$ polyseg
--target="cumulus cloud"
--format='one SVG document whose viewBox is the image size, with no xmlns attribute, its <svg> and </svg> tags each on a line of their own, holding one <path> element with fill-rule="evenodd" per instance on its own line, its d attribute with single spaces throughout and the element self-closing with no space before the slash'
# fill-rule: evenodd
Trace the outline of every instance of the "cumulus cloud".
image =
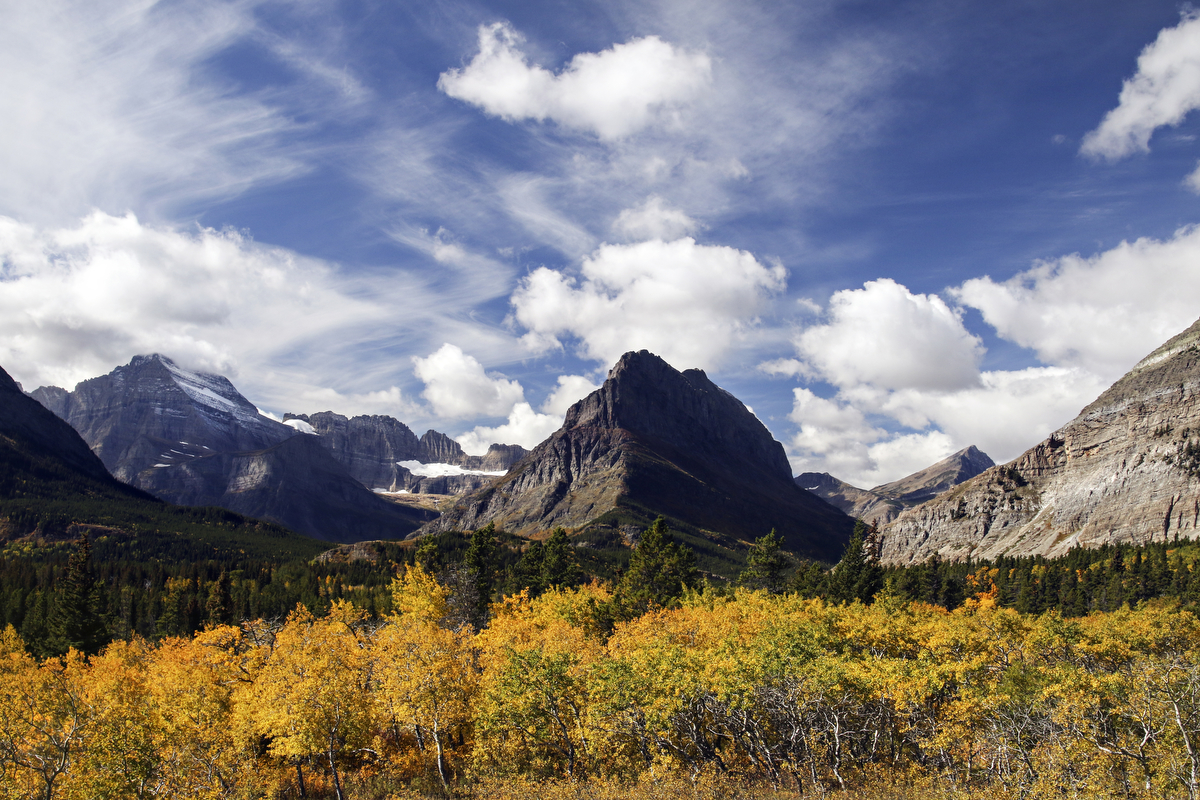
<svg viewBox="0 0 1200 800">
<path fill-rule="evenodd" d="M 1145 355 L 1196 320 L 1200 293 L 1200 226 L 1182 227 L 1167 241 L 1144 237 L 1086 258 L 1076 254 L 1037 264 L 1031 269 L 999 283 L 987 277 L 968 280 L 950 293 L 961 303 L 979 310 L 1000 336 L 1035 351 L 1044 364 L 1083 368 L 1111 383 Z"/>
<path fill-rule="evenodd" d="M 524 401 L 524 392 L 520 384 L 497 373 L 487 374 L 480 362 L 453 344 L 446 343 L 427 358 L 413 357 L 414 372 L 426 385 L 422 394 L 438 416 L 445 418 L 460 418 L 474 416 L 503 416 L 508 414 L 516 404 Z"/>
<path fill-rule="evenodd" d="M 1185 178 L 1183 182 L 1184 186 L 1191 191 L 1197 194 L 1200 194 L 1200 163 L 1198 163 L 1196 169 Z"/>
<path fill-rule="evenodd" d="M 563 375 L 558 378 L 556 387 L 550 394 L 542 405 L 542 411 L 548 414 L 555 415 L 561 420 L 572 405 L 598 388 L 598 384 L 586 377 L 574 375 Z"/>
<path fill-rule="evenodd" d="M 622 210 L 613 224 L 613 230 L 625 239 L 633 241 L 653 239 L 666 240 L 673 240 L 695 232 L 698 227 L 698 223 L 682 211 L 668 206 L 660 196 L 650 196 L 642 205 Z"/>
<path fill-rule="evenodd" d="M 790 441 L 791 461 L 795 472 L 816 471 L 829 473 L 856 486 L 870 487 L 921 469 L 953 452 L 951 437 L 939 431 L 893 435 L 883 428 L 871 424 L 862 410 L 847 402 L 819 397 L 808 389 L 794 389 L 794 403 L 789 419 L 801 427 Z"/>
<path fill-rule="evenodd" d="M 830 301 L 828 324 L 809 326 L 797 339 L 797 350 L 811 369 L 839 387 L 865 383 L 884 390 L 910 388 L 953 390 L 974 385 L 978 379 L 978 364 L 983 352 L 980 340 L 966 331 L 959 315 L 935 295 L 914 294 L 890 278 L 867 282 L 862 289 L 838 291 Z"/>
<path fill-rule="evenodd" d="M 629 245 L 604 245 L 582 262 L 582 282 L 549 268 L 539 268 L 522 280 L 512 297 L 514 319 L 528 330 L 524 340 L 534 351 L 562 347 L 562 337 L 578 337 L 581 356 L 611 365 L 627 350 L 649 349 L 679 368 L 716 366 L 725 357 L 738 335 L 752 326 L 767 297 L 785 288 L 786 272 L 781 265 L 763 266 L 752 254 L 729 247 L 699 245 L 689 237 L 670 242 L 655 240 Z"/>
<path fill-rule="evenodd" d="M 240 366 L 250 373 L 266 372 L 272 357 L 282 351 L 306 349 L 338 330 L 350 331 L 380 323 L 388 315 L 384 306 L 358 299 L 344 291 L 337 271 L 329 265 L 283 249 L 259 245 L 238 232 L 198 228 L 188 231 L 142 224 L 132 213 L 118 218 L 97 211 L 70 228 L 42 228 L 0 216 L 0 364 L 28 385 L 55 384 L 70 388 L 79 381 L 103 373 L 141 353 L 162 352 L 191 366 L 236 375 Z"/>
<path fill-rule="evenodd" d="M 512 408 L 505 423 L 496 427 L 477 426 L 471 431 L 456 437 L 465 452 L 471 455 L 484 455 L 491 443 L 518 444 L 527 449 L 532 449 L 561 426 L 563 419 L 562 415 L 537 413 L 527 402 L 518 402 Z"/>
<path fill-rule="evenodd" d="M 1139 57 L 1137 73 L 1123 84 L 1117 107 L 1109 112 L 1099 126 L 1084 137 L 1080 152 L 1089 156 L 1116 160 L 1137 152 L 1149 152 L 1149 139 L 1158 127 L 1178 125 L 1188 113 L 1200 107 L 1200 13 L 1186 10 L 1178 26 L 1162 30 L 1156 40 L 1145 48 Z"/>
<path fill-rule="evenodd" d="M 998 461 L 1009 461 L 1075 416 L 1114 379 L 1097 371 L 1086 359 L 1070 359 L 1077 351 L 1052 345 L 1050 333 L 1023 328 L 1017 320 L 1002 328 L 995 315 L 985 317 L 1007 339 L 1021 332 L 1059 358 L 1055 366 L 981 372 L 978 366 L 984 351 L 982 343 L 963 328 L 960 315 L 937 296 L 917 295 L 889 279 L 866 283 L 863 289 L 838 292 L 831 298 L 827 322 L 804 330 L 795 342 L 802 359 L 779 359 L 758 367 L 773 374 L 821 379 L 833 385 L 835 396 L 822 399 L 806 388 L 796 389 L 791 419 L 799 428 L 789 441 L 789 451 L 795 471 L 826 471 L 863 488 L 898 479 L 971 444 L 978 446 Z M 1079 342 L 1086 342 L 1107 324 L 1104 305 L 1098 298 L 1088 312 L 1070 316 L 1060 324 Z M 1044 303 L 1045 320 L 1057 323 L 1050 299 L 1070 298 L 1074 285 L 1047 285 L 1042 298 L 1036 294 L 1014 298 L 1004 309 L 1019 309 Z M 1139 357 L 1191 322 L 1190 318 L 1167 333 L 1149 334 L 1153 342 L 1141 348 L 1119 368 L 1122 373 Z M 1006 288 L 981 280 L 951 293 L 955 296 L 976 298 L 984 288 L 994 295 Z M 1124 280 L 1141 280 L 1144 273 L 1133 269 Z M 1112 304 L 1119 294 L 1100 294 Z M 1073 276 L 1083 286 L 1088 275 Z M 1013 286 L 1026 286 L 1017 276 Z"/>
<path fill-rule="evenodd" d="M 438 87 L 448 95 L 480 107 L 488 113 L 509 121 L 550 119 L 563 126 L 591 132 L 604 139 L 620 139 L 648 127 L 701 92 L 711 81 L 711 61 L 706 54 L 682 50 L 656 36 L 634 39 L 601 52 L 577 54 L 558 75 L 531 63 L 521 49 L 522 37 L 508 24 L 500 22 L 478 28 L 479 51 L 464 68 L 447 70 L 439 78 Z"/>
</svg>

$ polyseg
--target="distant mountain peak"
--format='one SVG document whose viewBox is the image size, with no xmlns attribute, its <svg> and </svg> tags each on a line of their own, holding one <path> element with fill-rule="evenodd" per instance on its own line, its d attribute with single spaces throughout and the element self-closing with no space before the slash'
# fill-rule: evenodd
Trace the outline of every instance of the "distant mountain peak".
<svg viewBox="0 0 1200 800">
<path fill-rule="evenodd" d="M 898 480 L 867 490 L 852 486 L 826 473 L 804 473 L 796 478 L 797 484 L 813 492 L 851 516 L 862 519 L 869 523 L 885 523 L 894 519 L 902 512 L 927 501 L 994 466 L 993 460 L 975 446 L 971 445 L 925 468 Z"/>
<path fill-rule="evenodd" d="M 1200 532 L 1200 460 L 1195 456 L 1200 434 L 1200 320 L 1147 355 L 1067 424 L 1008 464 L 993 467 L 936 499 L 906 511 L 883 530 L 883 558 L 892 563 L 920 563 L 936 553 L 943 559 L 994 558 L 1004 554 L 1060 556 L 1071 548 L 1192 538 Z"/>
<path fill-rule="evenodd" d="M 422 530 L 474 529 L 491 521 L 504 530 L 526 536 L 558 526 L 619 541 L 660 514 L 694 531 L 710 531 L 714 537 L 704 548 L 740 547 L 736 541 L 753 539 L 776 529 L 790 549 L 818 558 L 836 560 L 848 535 L 851 522 L 843 514 L 794 485 L 784 448 L 744 404 L 709 380 L 701 369 L 677 370 L 660 357 L 645 350 L 625 353 L 609 372 L 605 384 L 569 408 L 562 427 L 534 449 L 492 485 L 463 498 L 446 515 Z"/>
</svg>

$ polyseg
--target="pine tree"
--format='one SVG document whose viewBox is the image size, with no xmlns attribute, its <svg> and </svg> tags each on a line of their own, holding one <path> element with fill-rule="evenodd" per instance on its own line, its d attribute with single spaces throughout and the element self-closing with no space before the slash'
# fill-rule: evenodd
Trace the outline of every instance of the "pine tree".
<svg viewBox="0 0 1200 800">
<path fill-rule="evenodd" d="M 205 609 L 205 618 L 207 622 L 213 625 L 230 624 L 233 620 L 233 602 L 231 588 L 231 581 L 227 573 L 223 570 L 215 582 L 210 587 Z"/>
<path fill-rule="evenodd" d="M 693 550 L 675 542 L 668 530 L 664 518 L 659 517 L 642 535 L 631 556 L 629 565 L 616 587 L 613 598 L 614 616 L 617 621 L 635 619 L 655 607 L 668 608 L 688 589 L 696 587 L 698 577 Z"/>
<path fill-rule="evenodd" d="M 579 569 L 565 529 L 557 526 L 543 548 L 540 579 L 543 588 L 558 587 L 571 587 L 577 585 L 580 579 Z"/>
<path fill-rule="evenodd" d="M 470 545 L 464 557 L 464 565 L 473 572 L 474 582 L 478 600 L 477 617 L 478 627 L 482 627 L 486 623 L 494 587 L 497 546 L 494 523 L 489 523 L 473 532 Z"/>
<path fill-rule="evenodd" d="M 792 565 L 792 560 L 781 548 L 782 540 L 773 529 L 770 533 L 757 539 L 751 548 L 748 558 L 748 567 L 739 575 L 738 584 L 751 589 L 763 589 L 772 594 L 781 593 L 785 587 L 785 573 Z"/>
<path fill-rule="evenodd" d="M 70 556 L 65 574 L 55 588 L 55 603 L 48 622 L 49 649 L 52 654 L 62 655 L 72 648 L 89 655 L 95 655 L 110 639 L 105 623 L 99 612 L 100 588 L 91 567 L 91 545 L 86 535 L 80 538 L 74 553 Z"/>
<path fill-rule="evenodd" d="M 861 519 L 856 521 L 851 537 L 843 557 L 835 567 L 830 581 L 829 598 L 835 602 L 851 602 L 856 599 L 868 604 L 882 587 L 882 573 L 878 561 L 878 553 L 873 545 L 875 540 L 876 530 L 873 526 L 868 526 Z"/>
</svg>

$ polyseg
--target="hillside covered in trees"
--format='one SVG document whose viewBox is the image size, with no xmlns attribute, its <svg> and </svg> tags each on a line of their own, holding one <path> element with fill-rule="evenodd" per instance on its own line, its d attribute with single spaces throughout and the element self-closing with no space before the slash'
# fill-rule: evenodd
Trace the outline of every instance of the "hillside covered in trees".
<svg viewBox="0 0 1200 800">
<path fill-rule="evenodd" d="M 455 537 L 429 537 L 416 549 L 382 544 L 374 560 L 323 559 L 232 569 L 233 563 L 125 573 L 90 563 L 90 545 L 81 543 L 56 570 L 43 639 L 26 641 L 11 623 L 0 636 L 0 781 L 22 797 L 282 797 L 376 798 L 456 795 L 481 797 L 808 796 L 846 789 L 887 797 L 882 788 L 956 796 L 1196 797 L 1200 792 L 1200 620 L 1193 612 L 1196 549 L 1191 543 L 1077 552 L 1057 561 L 1027 560 L 883 570 L 877 563 L 874 531 L 860 524 L 841 563 L 831 571 L 792 561 L 772 535 L 757 540 L 739 581 L 715 586 L 696 571 L 692 554 L 659 523 L 648 529 L 613 582 L 587 581 L 562 531 L 521 551 L 490 527 Z M 160 581 L 165 592 L 143 631 L 112 617 L 112 586 Z M 264 613 L 294 600 L 286 615 Z"/>
</svg>

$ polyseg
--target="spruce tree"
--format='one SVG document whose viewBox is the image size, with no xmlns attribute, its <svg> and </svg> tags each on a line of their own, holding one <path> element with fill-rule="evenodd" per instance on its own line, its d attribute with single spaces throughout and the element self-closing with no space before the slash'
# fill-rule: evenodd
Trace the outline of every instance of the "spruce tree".
<svg viewBox="0 0 1200 800">
<path fill-rule="evenodd" d="M 763 589 L 772 594 L 781 593 L 786 588 L 785 573 L 792 565 L 792 559 L 781 549 L 782 541 L 772 528 L 770 533 L 757 539 L 750 549 L 747 568 L 740 573 L 738 580 L 739 585 L 752 589 Z"/>
<path fill-rule="evenodd" d="M 882 571 L 879 565 L 879 555 L 875 547 L 876 529 L 859 519 L 855 524 L 851 537 L 843 556 L 834 569 L 830 580 L 829 599 L 835 602 L 851 602 L 856 599 L 868 604 L 882 587 Z"/>
<path fill-rule="evenodd" d="M 207 622 L 212 625 L 230 624 L 233 620 L 233 602 L 231 590 L 231 581 L 227 573 L 223 570 L 216 581 L 211 584 L 205 608 L 205 617 Z"/>
<path fill-rule="evenodd" d="M 95 655 L 109 640 L 108 630 L 100 613 L 100 587 L 91 568 L 91 544 L 85 534 L 79 539 L 75 552 L 70 556 L 65 573 L 55 588 L 55 603 L 48 622 L 49 644 L 48 650 L 54 655 L 62 655 L 72 648 L 89 655 Z"/>
<path fill-rule="evenodd" d="M 578 585 L 580 578 L 579 569 L 565 529 L 557 526 L 543 546 L 540 578 L 543 589 L 554 586 L 566 588 Z"/>
<path fill-rule="evenodd" d="M 684 545 L 676 543 L 667 528 L 664 517 L 659 517 L 642 535 L 631 556 L 629 565 L 616 587 L 613 598 L 614 618 L 619 621 L 637 618 L 653 608 L 666 608 L 672 606 L 687 589 L 694 588 L 698 579 L 693 551 Z"/>
<path fill-rule="evenodd" d="M 478 606 L 477 610 L 479 627 L 486 623 L 488 608 L 492 599 L 496 561 L 497 546 L 494 523 L 489 523 L 473 532 L 470 545 L 464 557 L 464 565 L 473 572 Z"/>
</svg>

